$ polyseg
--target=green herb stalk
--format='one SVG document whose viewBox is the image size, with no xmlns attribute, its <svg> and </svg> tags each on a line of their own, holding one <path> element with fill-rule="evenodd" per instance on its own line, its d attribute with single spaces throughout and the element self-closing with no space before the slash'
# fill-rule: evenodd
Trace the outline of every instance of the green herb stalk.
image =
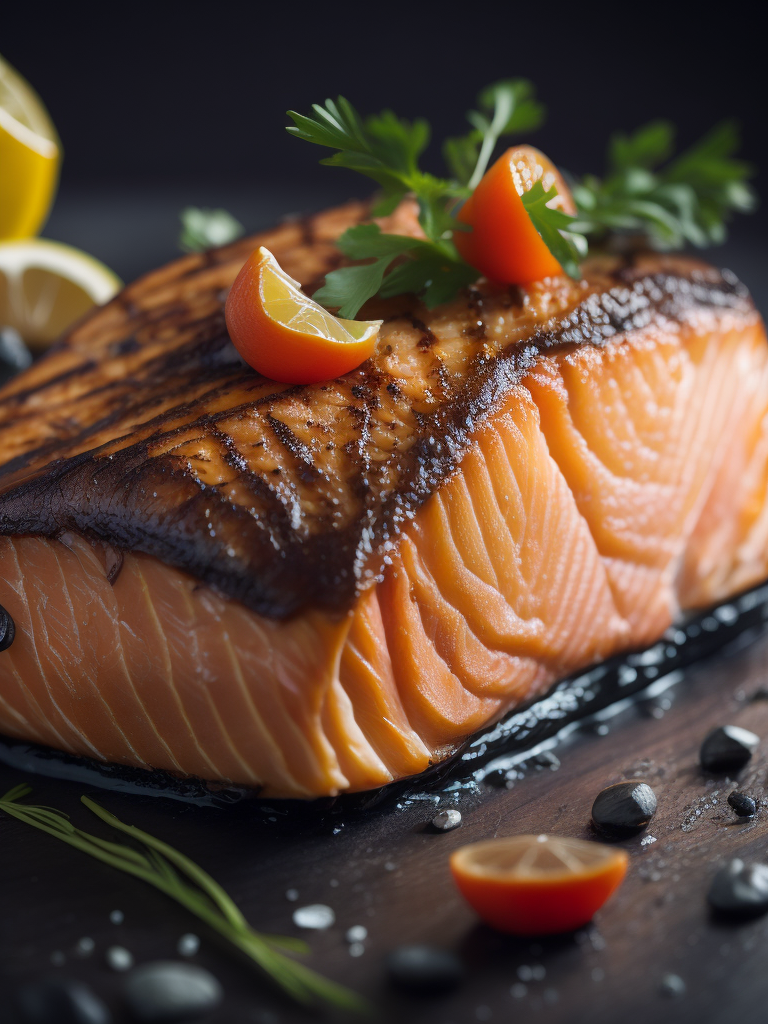
<svg viewBox="0 0 768 1024">
<path fill-rule="evenodd" d="M 20 803 L 32 791 L 28 785 L 20 784 L 0 798 L 0 810 L 119 870 L 152 885 L 183 906 L 255 962 L 268 977 L 296 1001 L 310 1006 L 322 1003 L 343 1009 L 359 1012 L 368 1011 L 367 1003 L 354 992 L 326 978 L 281 952 L 307 953 L 309 949 L 304 942 L 293 938 L 263 934 L 252 929 L 230 897 L 214 879 L 187 857 L 167 844 L 134 826 L 127 825 L 84 795 L 80 799 L 89 809 L 106 823 L 137 842 L 139 849 L 106 840 L 76 828 L 66 815 L 54 808 Z"/>
</svg>

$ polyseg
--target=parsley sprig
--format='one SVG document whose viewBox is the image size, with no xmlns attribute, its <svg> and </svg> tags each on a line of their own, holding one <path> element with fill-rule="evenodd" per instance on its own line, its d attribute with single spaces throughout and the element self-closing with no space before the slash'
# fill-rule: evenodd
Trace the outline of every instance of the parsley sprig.
<svg viewBox="0 0 768 1024">
<path fill-rule="evenodd" d="M 485 172 L 499 138 L 535 128 L 543 119 L 544 109 L 534 98 L 532 84 L 523 79 L 495 83 L 481 93 L 478 103 L 481 109 L 467 114 L 472 130 L 465 136 L 447 140 L 443 152 L 454 177 L 442 179 L 420 169 L 419 161 L 430 141 L 429 123 L 421 119 L 410 122 L 389 111 L 363 119 L 343 96 L 312 107 L 311 117 L 289 111 L 294 124 L 286 129 L 300 139 L 338 151 L 320 163 L 356 170 L 377 182 L 382 194 L 372 213 L 381 217 L 391 212 L 406 195 L 414 195 L 419 205 L 419 222 L 426 238 L 418 239 L 382 232 L 376 224 L 360 225 L 347 230 L 338 241 L 341 253 L 358 264 L 332 271 L 313 298 L 347 318 L 353 318 L 368 299 L 377 294 L 388 297 L 404 293 L 417 293 L 430 308 L 452 299 L 460 289 L 478 279 L 477 271 L 461 258 L 452 240 L 455 231 L 466 229 L 454 217 L 458 204 L 467 197 Z M 557 235 L 566 216 L 541 204 L 536 206 L 538 221 Z"/>
<path fill-rule="evenodd" d="M 252 929 L 232 900 L 216 881 L 194 862 L 171 846 L 134 826 L 128 825 L 87 797 L 81 796 L 82 803 L 107 824 L 130 838 L 134 845 L 117 843 L 83 831 L 72 824 L 67 815 L 54 808 L 20 802 L 32 791 L 29 786 L 20 783 L 0 798 L 0 810 L 123 872 L 131 875 L 158 889 L 190 911 L 250 959 L 276 984 L 295 1000 L 309 1006 L 323 1004 L 359 1012 L 368 1011 L 368 1004 L 354 992 L 324 977 L 285 953 L 306 953 L 309 949 L 303 941 L 290 937 L 263 934 Z"/>
<path fill-rule="evenodd" d="M 364 303 L 376 294 L 386 297 L 408 292 L 421 296 L 429 308 L 447 301 L 479 275 L 460 256 L 453 240 L 455 232 L 468 229 L 456 219 L 457 209 L 479 183 L 501 138 L 536 129 L 546 115 L 529 80 L 512 78 L 486 88 L 478 98 L 478 109 L 466 114 L 472 129 L 466 135 L 447 139 L 441 149 L 451 177 L 440 178 L 422 170 L 419 163 L 430 141 L 430 127 L 422 118 L 409 122 L 389 111 L 363 119 L 344 97 L 313 106 L 310 117 L 289 110 L 294 124 L 286 130 L 300 138 L 336 151 L 321 163 L 356 170 L 377 182 L 381 192 L 373 217 L 390 214 L 406 195 L 416 197 L 423 240 L 386 233 L 373 223 L 356 226 L 343 233 L 338 243 L 341 251 L 353 264 L 330 272 L 315 298 L 344 317 L 354 318 Z M 654 121 L 630 135 L 616 134 L 610 142 L 606 177 L 586 176 L 572 186 L 578 213 L 574 218 L 554 206 L 555 186 L 546 192 L 540 181 L 521 197 L 534 226 L 565 272 L 577 279 L 580 259 L 587 254 L 587 239 L 600 246 L 617 234 L 630 234 L 659 249 L 716 244 L 724 240 L 728 221 L 734 212 L 748 212 L 756 206 L 756 195 L 748 182 L 752 166 L 735 158 L 740 133 L 731 121 L 719 125 L 692 147 L 674 158 L 674 128 L 668 121 Z"/>
<path fill-rule="evenodd" d="M 723 242 L 726 236 L 726 224 L 734 212 L 749 212 L 756 207 L 756 194 L 747 181 L 754 171 L 748 163 L 733 158 L 740 142 L 738 128 L 733 122 L 721 123 L 690 148 L 673 159 L 675 130 L 668 121 L 653 121 L 629 136 L 618 134 L 611 139 L 608 152 L 608 172 L 604 179 L 588 175 L 574 185 L 573 194 L 580 213 L 572 228 L 599 242 L 616 232 L 641 235 L 656 249 L 680 248 L 687 243 L 700 247 Z"/>
</svg>

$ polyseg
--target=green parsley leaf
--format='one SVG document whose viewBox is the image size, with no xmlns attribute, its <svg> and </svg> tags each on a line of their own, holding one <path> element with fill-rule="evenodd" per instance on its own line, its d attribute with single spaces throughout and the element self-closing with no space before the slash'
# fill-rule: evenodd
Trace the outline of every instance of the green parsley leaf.
<svg viewBox="0 0 768 1024">
<path fill-rule="evenodd" d="M 552 254 L 567 274 L 576 280 L 580 278 L 579 261 L 586 251 L 586 243 L 582 236 L 575 235 L 569 230 L 575 219 L 561 210 L 551 208 L 548 204 L 557 197 L 557 188 L 553 185 L 546 193 L 540 179 L 527 191 L 523 193 L 522 200 L 534 226 Z"/>
<path fill-rule="evenodd" d="M 609 173 L 604 180 L 588 175 L 574 186 L 573 193 L 579 212 L 573 229 L 600 241 L 615 232 L 643 235 L 657 249 L 671 249 L 690 244 L 700 247 L 723 242 L 727 223 L 734 212 L 750 212 L 756 206 L 756 196 L 747 179 L 754 173 L 751 165 L 733 158 L 740 141 L 737 125 L 730 121 L 717 126 L 699 142 L 664 166 L 673 153 L 674 129 L 668 122 L 658 121 L 645 126 L 630 136 L 615 135 L 609 146 Z"/>
<path fill-rule="evenodd" d="M 405 293 L 421 295 L 429 308 L 453 298 L 460 288 L 477 279 L 477 272 L 460 259 L 452 244 L 431 242 L 382 232 L 376 224 L 364 224 L 348 229 L 340 238 L 338 244 L 343 254 L 353 260 L 372 260 L 368 263 L 340 268 L 327 274 L 324 285 L 312 296 L 328 308 L 338 308 L 338 315 L 344 318 L 353 318 L 365 302 L 378 292 L 383 298 Z M 398 257 L 406 259 L 387 274 L 389 269 Z"/>
<path fill-rule="evenodd" d="M 381 289 L 385 273 L 395 257 L 389 256 L 380 258 L 368 264 L 342 268 L 329 272 L 326 276 L 323 286 L 314 293 L 313 299 L 327 308 L 337 310 L 337 315 L 344 319 L 354 319 L 362 306 Z"/>
<path fill-rule="evenodd" d="M 343 254 L 353 260 L 373 260 L 366 264 L 342 268 L 328 273 L 324 284 L 314 295 L 315 300 L 330 308 L 337 308 L 339 317 L 352 320 L 366 301 L 380 291 L 386 271 L 397 257 L 420 245 L 418 240 L 404 236 L 383 233 L 376 224 L 362 224 L 349 229 L 339 238 L 338 245 Z"/>
<path fill-rule="evenodd" d="M 653 121 L 630 136 L 616 133 L 611 139 L 609 145 L 609 162 L 614 173 L 634 168 L 642 168 L 651 169 L 670 157 L 673 151 L 674 137 L 674 128 L 668 121 Z"/>
<path fill-rule="evenodd" d="M 383 298 L 406 293 L 420 294 L 426 306 L 431 309 L 453 299 L 461 289 L 473 283 L 478 277 L 477 271 L 459 259 L 455 259 L 435 246 L 422 246 L 419 250 L 416 258 L 409 259 L 398 266 L 385 278 L 381 291 Z"/>
<path fill-rule="evenodd" d="M 204 209 L 189 207 L 181 211 L 182 230 L 179 240 L 179 247 L 186 252 L 199 251 L 227 244 L 244 235 L 245 229 L 229 212 L 223 209 Z"/>
</svg>

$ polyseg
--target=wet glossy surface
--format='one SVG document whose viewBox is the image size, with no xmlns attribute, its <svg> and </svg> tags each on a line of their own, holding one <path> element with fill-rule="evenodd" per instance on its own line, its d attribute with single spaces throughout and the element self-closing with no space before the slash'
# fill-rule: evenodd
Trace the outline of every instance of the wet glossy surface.
<svg viewBox="0 0 768 1024">
<path fill-rule="evenodd" d="M 257 928 L 299 935 L 291 920 L 294 908 L 319 902 L 335 910 L 335 926 L 311 938 L 314 966 L 370 995 L 382 1008 L 385 1020 L 449 1024 L 525 1017 L 548 1024 L 570 1024 L 578 1012 L 597 1024 L 646 1020 L 730 1024 L 736 1013 L 744 1020 L 759 1019 L 768 991 L 763 965 L 768 947 L 768 916 L 738 925 L 711 921 L 706 899 L 715 870 L 736 855 L 749 862 L 762 860 L 768 835 L 768 819 L 763 812 L 768 766 L 768 702 L 760 697 L 768 675 L 768 639 L 762 639 L 687 670 L 677 682 L 571 733 L 555 750 L 558 761 L 536 760 L 500 785 L 457 780 L 431 791 L 393 798 L 366 812 L 338 806 L 311 816 L 249 802 L 224 810 L 114 793 L 97 796 L 109 809 L 190 853 L 228 888 Z M 16 822 L 0 820 L 0 864 L 6 891 L 0 952 L 4 989 L 52 970 L 66 971 L 90 983 L 120 1016 L 119 977 L 105 964 L 106 949 L 118 943 L 133 952 L 137 963 L 174 957 L 178 938 L 191 930 L 202 936 L 201 948 L 193 961 L 209 968 L 226 987 L 223 1007 L 207 1019 L 212 1024 L 310 1020 L 274 996 L 252 971 L 223 953 L 216 940 L 184 912 L 153 891 Z M 590 928 L 574 936 L 531 942 L 504 938 L 479 925 L 452 888 L 446 863 L 451 849 L 494 835 L 543 832 L 593 838 L 589 810 L 598 791 L 628 778 L 647 780 L 658 796 L 658 811 L 646 833 L 622 843 L 632 857 L 627 881 Z M 421 943 L 440 946 L 460 955 L 467 975 L 459 989 L 429 999 L 394 994 L 386 983 L 386 954 L 399 945 Z M 750 728 L 764 740 L 739 779 L 703 774 L 697 756 L 703 735 L 725 722 Z M 37 800 L 64 808 L 84 827 L 95 827 L 77 801 L 86 785 L 32 777 L 0 766 L 2 789 L 30 777 Z M 726 801 L 736 786 L 759 799 L 754 819 L 738 819 Z M 437 809 L 459 807 L 464 823 L 449 834 L 438 833 L 429 824 Z M 356 924 L 369 930 L 361 954 L 351 955 L 345 933 Z M 667 973 L 683 978 L 686 991 L 675 999 L 661 989 Z M 85 958 L 74 951 L 83 936 L 94 939 L 94 951 Z M 122 924 L 109 921 L 114 910 L 124 911 Z M 284 894 L 297 889 L 295 902 Z"/>
</svg>

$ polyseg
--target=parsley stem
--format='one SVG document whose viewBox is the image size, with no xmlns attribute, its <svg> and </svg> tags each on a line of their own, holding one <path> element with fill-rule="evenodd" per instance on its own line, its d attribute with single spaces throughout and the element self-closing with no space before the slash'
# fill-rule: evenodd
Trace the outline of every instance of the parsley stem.
<svg viewBox="0 0 768 1024">
<path fill-rule="evenodd" d="M 485 172 L 498 140 L 510 118 L 513 110 L 513 99 L 510 93 L 501 92 L 498 99 L 490 125 L 485 132 L 479 153 L 477 162 L 467 187 L 472 191 L 477 187 Z"/>
</svg>

